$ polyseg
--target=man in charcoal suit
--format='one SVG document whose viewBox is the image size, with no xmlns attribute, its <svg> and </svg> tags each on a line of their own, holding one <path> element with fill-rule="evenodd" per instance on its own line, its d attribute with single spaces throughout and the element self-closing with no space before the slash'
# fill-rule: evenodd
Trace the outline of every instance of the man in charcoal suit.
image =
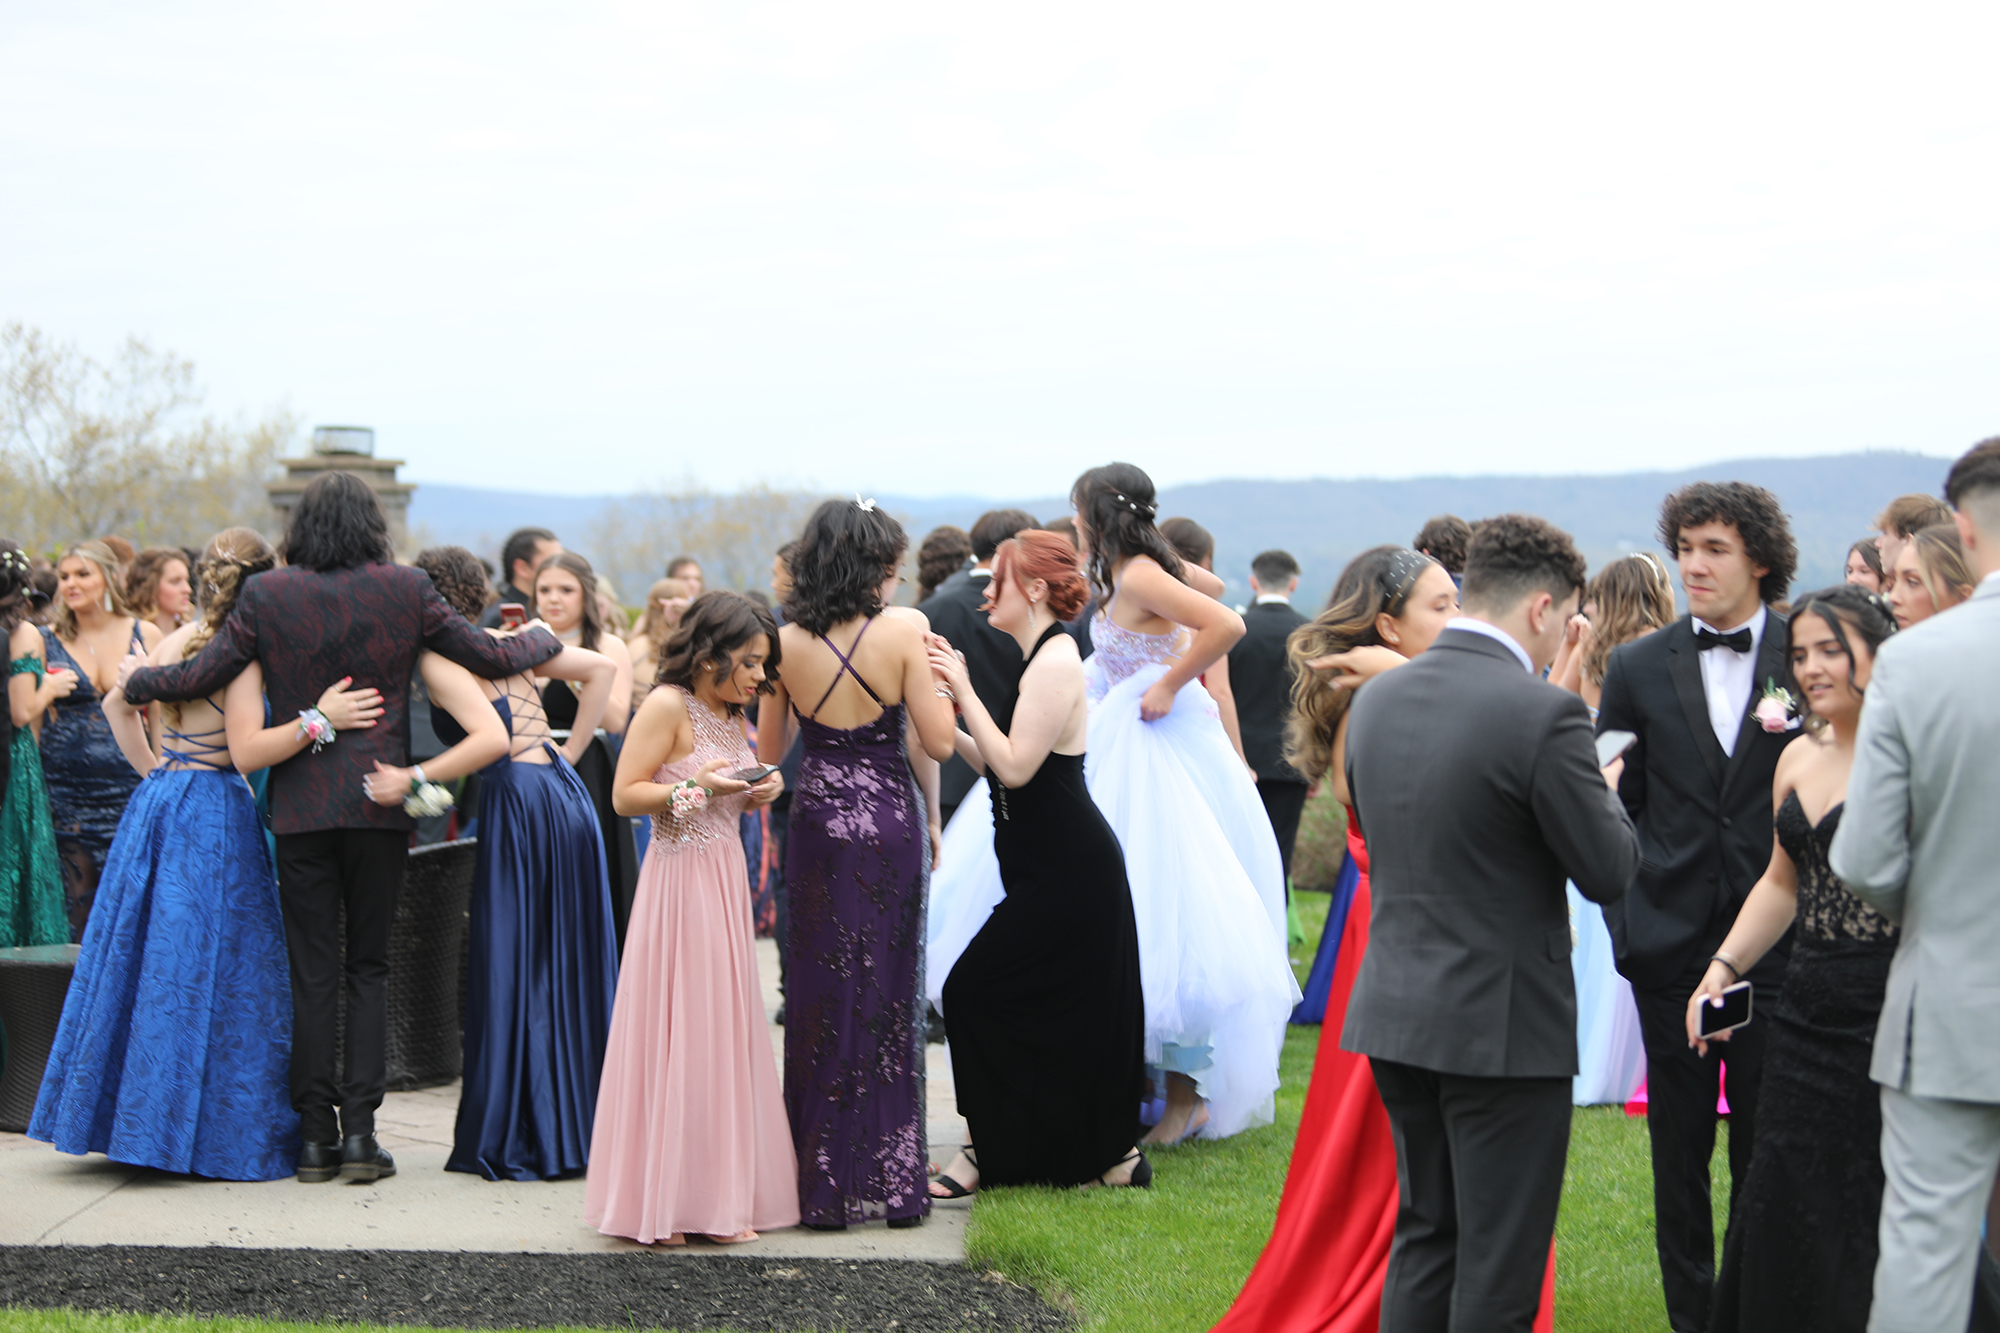
<svg viewBox="0 0 2000 1333">
<path fill-rule="evenodd" d="M 1012 637 L 992 628 L 982 610 L 992 575 L 992 561 L 999 544 L 1022 530 L 1039 528 L 1038 520 L 1023 511 L 1008 509 L 983 513 L 970 529 L 974 567 L 946 579 L 917 609 L 927 616 L 931 628 L 965 655 L 969 678 L 979 698 L 1002 728 L 1006 728 L 1025 665 L 1019 645 Z M 944 763 L 940 776 L 941 822 L 947 822 L 978 777 L 964 760 L 955 756 Z"/>
<path fill-rule="evenodd" d="M 1742 483 L 1702 483 L 1671 494 L 1663 506 L 1658 535 L 1677 560 L 1691 615 L 1613 650 L 1607 670 L 1597 727 L 1635 733 L 1619 792 L 1639 832 L 1643 860 L 1631 892 L 1604 911 L 1619 970 L 1632 984 L 1647 1061 L 1648 1111 L 1658 1251 L 1667 1314 L 1674 1333 L 1696 1333 L 1707 1326 L 1715 1271 L 1710 1175 L 1724 1065 L 1726 1069 L 1732 1196 L 1749 1174 L 1768 1023 L 1752 1023 L 1701 1055 L 1686 1041 L 1686 1004 L 1770 859 L 1773 842 L 1772 782 L 1779 754 L 1797 732 L 1766 732 L 1752 714 L 1761 695 L 1790 681 L 1785 617 L 1770 606 L 1786 596 L 1797 554 L 1781 505 L 1768 490 Z M 1774 1000 L 1790 957 L 1789 933 L 1748 974 L 1759 1009 Z"/>
<path fill-rule="evenodd" d="M 408 689 L 417 653 L 429 647 L 476 673 L 498 678 L 530 669 L 562 651 L 554 636 L 540 626 L 506 639 L 477 630 L 445 604 L 422 571 L 394 564 L 386 521 L 373 491 L 354 474 L 329 471 L 307 484 L 292 515 L 283 549 L 288 566 L 251 578 L 227 623 L 195 657 L 174 665 L 122 670 L 126 698 L 134 704 L 205 697 L 224 687 L 254 660 L 261 663 L 272 717 L 286 721 L 311 708 L 329 681 L 343 678 L 381 691 L 383 714 L 373 728 L 344 731 L 332 745 L 305 750 L 271 769 L 269 786 L 280 905 L 286 932 L 293 999 L 291 1090 L 304 1141 L 296 1172 L 301 1181 L 371 1181 L 396 1173 L 393 1158 L 376 1143 L 373 1118 L 385 1092 L 389 939 L 406 864 L 411 818 L 400 808 L 370 801 L 363 786 L 378 761 L 401 768 L 409 762 Z M 344 1070 L 336 1066 L 336 1023 L 343 976 L 347 1001 Z M 339 922 L 345 909 L 345 955 Z"/>
<path fill-rule="evenodd" d="M 1877 653 L 1868 685 L 1843 819 L 1831 847 L 1831 866 L 1843 883 L 1901 925 L 1872 1056 L 1871 1076 L 1881 1087 L 1885 1184 L 1870 1330 L 1875 1333 L 1966 1329 L 1983 1218 L 2000 1158 L 2000 689 L 1995 688 L 1994 663 L 2000 660 L 2000 437 L 1977 446 L 1952 467 L 1946 488 L 1967 555 L 1980 580 L 1973 599 L 1891 638 Z"/>
<path fill-rule="evenodd" d="M 1638 867 L 1638 839 L 1614 791 L 1619 765 L 1599 772 L 1587 709 L 1579 698 L 1542 680 L 1580 596 L 1586 568 L 1568 535 L 1536 517 L 1507 515 L 1487 521 L 1471 543 L 1463 588 L 1463 609 L 1425 654 L 1374 679 L 1354 698 L 1344 762 L 1355 816 L 1369 843 L 1373 900 L 1369 948 L 1354 985 L 1341 1044 L 1369 1057 L 1396 1146 L 1400 1202 L 1380 1310 L 1383 1333 L 1528 1331 L 1534 1322 L 1558 1208 L 1571 1119 L 1571 1079 L 1577 1070 L 1576 1011 L 1565 879 L 1595 902 L 1616 901 Z"/>
<path fill-rule="evenodd" d="M 1307 778 L 1284 761 L 1284 734 L 1291 710 L 1291 692 L 1294 673 L 1286 652 L 1290 633 L 1307 620 L 1289 604 L 1299 582 L 1300 567 L 1286 551 L 1272 550 L 1261 553 L 1251 561 L 1252 605 L 1243 612 L 1245 634 L 1228 653 L 1228 668 L 1246 760 L 1257 776 L 1258 791 L 1278 842 L 1289 897 L 1293 848 L 1308 788 Z"/>
</svg>

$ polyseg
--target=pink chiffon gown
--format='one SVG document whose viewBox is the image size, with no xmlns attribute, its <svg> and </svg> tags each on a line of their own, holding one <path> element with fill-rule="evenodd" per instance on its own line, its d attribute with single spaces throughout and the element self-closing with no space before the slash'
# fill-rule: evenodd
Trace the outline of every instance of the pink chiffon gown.
<svg viewBox="0 0 2000 1333">
<path fill-rule="evenodd" d="M 710 799 L 706 807 L 683 818 L 655 815 L 653 838 L 639 878 L 624 950 L 596 1114 L 586 1183 L 585 1220 L 601 1232 L 651 1243 L 681 1232 L 720 1236 L 792 1226 L 800 1221 L 796 1162 L 758 977 L 746 864 L 737 825 L 746 800 L 740 795 Z M 658 771 L 655 780 L 667 785 L 689 777 L 717 757 L 754 764 L 738 726 L 713 714 L 690 694 L 686 699 L 696 741 L 691 755 Z"/>
</svg>

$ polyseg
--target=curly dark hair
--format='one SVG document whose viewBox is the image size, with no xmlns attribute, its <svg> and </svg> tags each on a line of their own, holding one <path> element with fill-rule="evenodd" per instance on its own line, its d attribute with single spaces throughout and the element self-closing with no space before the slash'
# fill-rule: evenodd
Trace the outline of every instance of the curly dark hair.
<svg viewBox="0 0 2000 1333">
<path fill-rule="evenodd" d="M 1589 568 L 1568 533 L 1539 517 L 1521 514 L 1508 514 L 1483 521 L 1468 543 L 1461 595 L 1464 605 L 1489 610 L 1505 610 L 1532 592 L 1547 591 L 1559 602 L 1584 588 Z"/>
<path fill-rule="evenodd" d="M 788 565 L 793 584 L 782 606 L 787 620 L 820 637 L 832 628 L 858 616 L 874 616 L 882 610 L 881 586 L 900 563 L 907 546 L 907 536 L 900 523 L 881 509 L 849 500 L 827 500 L 816 509 L 806 523 Z"/>
<path fill-rule="evenodd" d="M 1657 532 L 1671 559 L 1679 557 L 1679 537 L 1683 530 L 1718 521 L 1735 527 L 1743 541 L 1750 563 L 1767 568 L 1760 582 L 1760 600 L 1769 605 L 1783 601 L 1797 570 L 1797 548 L 1784 511 L 1776 495 L 1764 488 L 1743 482 L 1695 482 L 1665 497 Z"/>
<path fill-rule="evenodd" d="M 1865 696 L 1865 689 L 1856 682 L 1853 649 L 1847 632 L 1851 629 L 1859 634 L 1873 657 L 1885 640 L 1897 632 L 1898 624 L 1885 597 L 1854 584 L 1844 583 L 1806 594 L 1793 605 L 1788 620 L 1788 645 L 1795 640 L 1802 618 L 1807 614 L 1817 615 L 1826 621 L 1848 659 L 1848 685 L 1858 694 Z M 1816 734 L 1825 728 L 1826 723 L 1808 710 L 1805 716 L 1805 727 Z"/>
<path fill-rule="evenodd" d="M 925 601 L 946 578 L 964 568 L 968 557 L 973 554 L 973 542 L 965 530 L 954 525 L 940 525 L 926 534 L 919 546 L 917 556 L 918 578 L 918 602 Z"/>
<path fill-rule="evenodd" d="M 9 539 L 0 539 L 0 632 L 10 634 L 32 610 L 33 571 L 31 561 L 19 544 Z"/>
<path fill-rule="evenodd" d="M 349 472 L 333 471 L 321 474 L 306 485 L 292 511 L 280 552 L 287 564 L 321 572 L 389 562 L 394 558 L 386 518 L 375 492 L 359 477 Z"/>
<path fill-rule="evenodd" d="M 693 691 L 697 675 L 727 670 L 733 653 L 759 635 L 765 636 L 770 648 L 765 663 L 766 679 L 758 686 L 758 694 L 770 694 L 781 659 L 781 647 L 776 623 L 770 612 L 737 591 L 720 589 L 703 593 L 691 603 L 661 650 L 655 684 L 676 685 Z M 731 704 L 730 712 L 740 714 L 742 706 Z"/>
<path fill-rule="evenodd" d="M 476 622 L 486 607 L 486 579 L 484 567 L 473 552 L 460 545 L 427 548 L 419 553 L 412 565 L 425 572 L 446 604 L 468 620 Z"/>
<path fill-rule="evenodd" d="M 1149 476 L 1135 465 L 1115 462 L 1085 471 L 1072 486 L 1071 499 L 1089 552 L 1087 572 L 1101 599 L 1108 600 L 1113 595 L 1112 568 L 1124 559 L 1145 554 L 1176 578 L 1186 582 L 1182 559 L 1154 523 L 1157 507 L 1155 488 Z"/>
<path fill-rule="evenodd" d="M 1443 514 L 1432 518 L 1425 523 L 1411 543 L 1413 548 L 1431 555 L 1452 575 L 1462 575 L 1473 530 L 1470 524 L 1455 515 Z"/>
</svg>

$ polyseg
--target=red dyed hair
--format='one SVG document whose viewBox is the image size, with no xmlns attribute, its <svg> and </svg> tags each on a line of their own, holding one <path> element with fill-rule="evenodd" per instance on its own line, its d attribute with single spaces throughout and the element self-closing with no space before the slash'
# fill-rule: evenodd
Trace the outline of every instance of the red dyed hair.
<svg viewBox="0 0 2000 1333">
<path fill-rule="evenodd" d="M 1088 602 L 1089 587 L 1080 569 L 1078 551 L 1060 534 L 1037 529 L 1021 531 L 998 546 L 993 565 L 995 582 L 1011 576 L 1018 578 L 1023 585 L 1038 579 L 1047 582 L 1050 608 L 1059 620 L 1067 621 L 1075 617 Z"/>
</svg>

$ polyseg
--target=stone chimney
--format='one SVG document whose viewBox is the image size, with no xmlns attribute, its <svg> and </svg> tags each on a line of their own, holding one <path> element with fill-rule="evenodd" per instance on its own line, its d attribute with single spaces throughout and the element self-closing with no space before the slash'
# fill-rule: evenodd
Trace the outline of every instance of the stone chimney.
<svg viewBox="0 0 2000 1333">
<path fill-rule="evenodd" d="M 402 554 L 407 544 L 407 507 L 416 485 L 397 481 L 396 473 L 404 460 L 376 458 L 374 432 L 369 426 L 315 426 L 309 455 L 279 460 L 286 471 L 285 477 L 266 484 L 276 533 L 281 536 L 288 526 L 290 514 L 305 486 L 316 476 L 326 471 L 345 471 L 360 476 L 377 495 L 383 507 L 395 549 Z"/>
</svg>

